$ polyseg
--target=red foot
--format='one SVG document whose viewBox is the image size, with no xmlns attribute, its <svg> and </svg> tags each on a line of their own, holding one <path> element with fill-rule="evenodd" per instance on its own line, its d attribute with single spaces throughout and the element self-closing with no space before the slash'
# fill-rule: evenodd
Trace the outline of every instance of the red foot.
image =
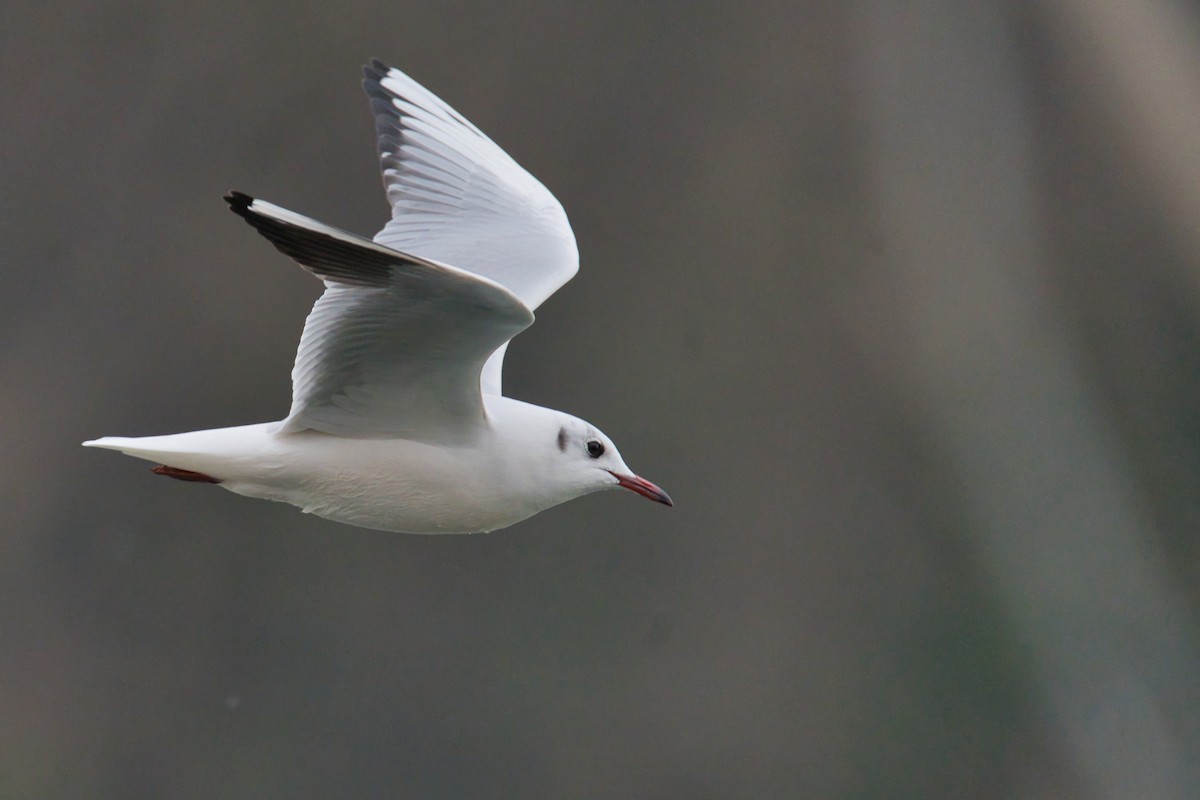
<svg viewBox="0 0 1200 800">
<path fill-rule="evenodd" d="M 153 467 L 152 471 L 156 474 L 184 481 L 218 484 L 220 480 L 203 473 L 162 465 Z"/>
</svg>

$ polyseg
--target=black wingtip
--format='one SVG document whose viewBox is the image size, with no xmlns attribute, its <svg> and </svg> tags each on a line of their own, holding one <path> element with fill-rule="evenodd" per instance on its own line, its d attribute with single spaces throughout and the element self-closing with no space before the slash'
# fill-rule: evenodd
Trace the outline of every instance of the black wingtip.
<svg viewBox="0 0 1200 800">
<path fill-rule="evenodd" d="M 391 70 L 390 66 L 377 58 L 371 58 L 368 63 L 363 66 L 363 77 L 362 86 L 367 95 L 372 98 L 385 98 L 389 97 L 380 84 Z"/>
<path fill-rule="evenodd" d="M 246 217 L 250 206 L 254 201 L 253 197 L 237 191 L 231 191 L 224 195 L 224 200 L 229 204 L 231 211 L 243 217 Z"/>
<path fill-rule="evenodd" d="M 372 58 L 363 67 L 364 85 L 371 84 L 377 84 L 384 79 L 389 72 L 391 68 L 388 64 L 377 58 Z"/>
</svg>

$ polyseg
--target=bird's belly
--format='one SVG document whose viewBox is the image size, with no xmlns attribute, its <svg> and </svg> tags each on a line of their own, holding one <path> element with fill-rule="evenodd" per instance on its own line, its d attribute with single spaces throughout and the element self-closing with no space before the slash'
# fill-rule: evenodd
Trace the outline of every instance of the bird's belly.
<svg viewBox="0 0 1200 800">
<path fill-rule="evenodd" d="M 330 502 L 311 502 L 301 507 L 303 511 L 337 522 L 377 530 L 415 534 L 459 534 L 487 532 L 508 526 L 525 517 L 504 518 L 494 513 L 481 513 L 463 509 L 455 509 L 449 512 L 428 509 L 417 503 L 410 502 L 381 504 L 376 503 L 364 504 L 350 500 L 338 499 Z"/>
<path fill-rule="evenodd" d="M 223 483 L 224 488 L 247 496 L 290 503 L 304 511 L 333 521 L 372 529 L 411 533 L 468 533 L 492 531 L 510 525 L 543 510 L 520 500 L 502 484 L 494 483 L 496 472 L 477 468 L 452 450 L 400 440 L 337 440 L 336 451 L 324 446 L 329 443 L 319 434 L 286 443 L 292 451 L 281 453 L 271 474 Z"/>
<path fill-rule="evenodd" d="M 338 522 L 378 530 L 422 534 L 473 533 L 487 532 L 508 526 L 541 510 L 520 508 L 500 497 L 491 503 L 481 503 L 478 496 L 467 496 L 442 486 L 422 486 L 407 482 L 387 492 L 358 491 L 360 484 L 347 485 L 343 491 L 319 489 L 305 493 L 292 502 L 305 512 Z"/>
</svg>

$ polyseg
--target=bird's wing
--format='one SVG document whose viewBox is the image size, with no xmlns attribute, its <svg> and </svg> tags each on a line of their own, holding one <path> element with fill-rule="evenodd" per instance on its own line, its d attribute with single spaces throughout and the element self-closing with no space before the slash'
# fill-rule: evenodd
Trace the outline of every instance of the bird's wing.
<svg viewBox="0 0 1200 800">
<path fill-rule="evenodd" d="M 226 197 L 233 211 L 262 233 L 276 248 L 325 281 L 326 289 L 307 318 L 292 373 L 293 403 L 281 431 L 315 430 L 348 437 L 400 437 L 448 443 L 470 439 L 487 423 L 480 390 L 480 371 L 487 357 L 534 320 L 531 311 L 509 290 L 484 276 L 397 251 L 244 194 L 232 193 Z"/>
<path fill-rule="evenodd" d="M 379 152 L 387 195 L 392 208 L 392 220 L 373 238 L 379 244 L 464 269 L 502 284 L 532 311 L 578 271 L 578 254 L 575 239 L 561 205 L 547 189 L 463 116 L 402 72 L 375 59 L 364 68 L 364 85 L 375 117 Z M 503 348 L 498 349 L 483 372 L 483 391 L 499 395 Z"/>
</svg>

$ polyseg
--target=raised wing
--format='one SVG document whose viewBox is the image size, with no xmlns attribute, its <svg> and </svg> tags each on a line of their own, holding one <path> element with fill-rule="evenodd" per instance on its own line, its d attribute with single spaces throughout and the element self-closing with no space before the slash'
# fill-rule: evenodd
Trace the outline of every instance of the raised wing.
<svg viewBox="0 0 1200 800">
<path fill-rule="evenodd" d="M 374 238 L 377 243 L 485 276 L 507 288 L 532 311 L 578 271 L 578 254 L 575 239 L 561 205 L 547 189 L 463 116 L 402 72 L 375 59 L 364 68 L 364 85 L 375 116 L 383 178 L 394 217 Z M 501 347 L 489 363 L 483 375 L 483 391 L 500 394 Z"/>
<path fill-rule="evenodd" d="M 534 320 L 531 311 L 505 287 L 478 275 L 386 247 L 244 194 L 232 193 L 226 197 L 232 210 L 252 225 L 279 249 L 326 282 L 326 290 L 308 316 L 292 372 L 293 403 L 281 431 L 315 430 L 343 436 L 401 437 L 448 443 L 469 440 L 487 423 L 480 392 L 480 372 L 486 358 Z"/>
</svg>

